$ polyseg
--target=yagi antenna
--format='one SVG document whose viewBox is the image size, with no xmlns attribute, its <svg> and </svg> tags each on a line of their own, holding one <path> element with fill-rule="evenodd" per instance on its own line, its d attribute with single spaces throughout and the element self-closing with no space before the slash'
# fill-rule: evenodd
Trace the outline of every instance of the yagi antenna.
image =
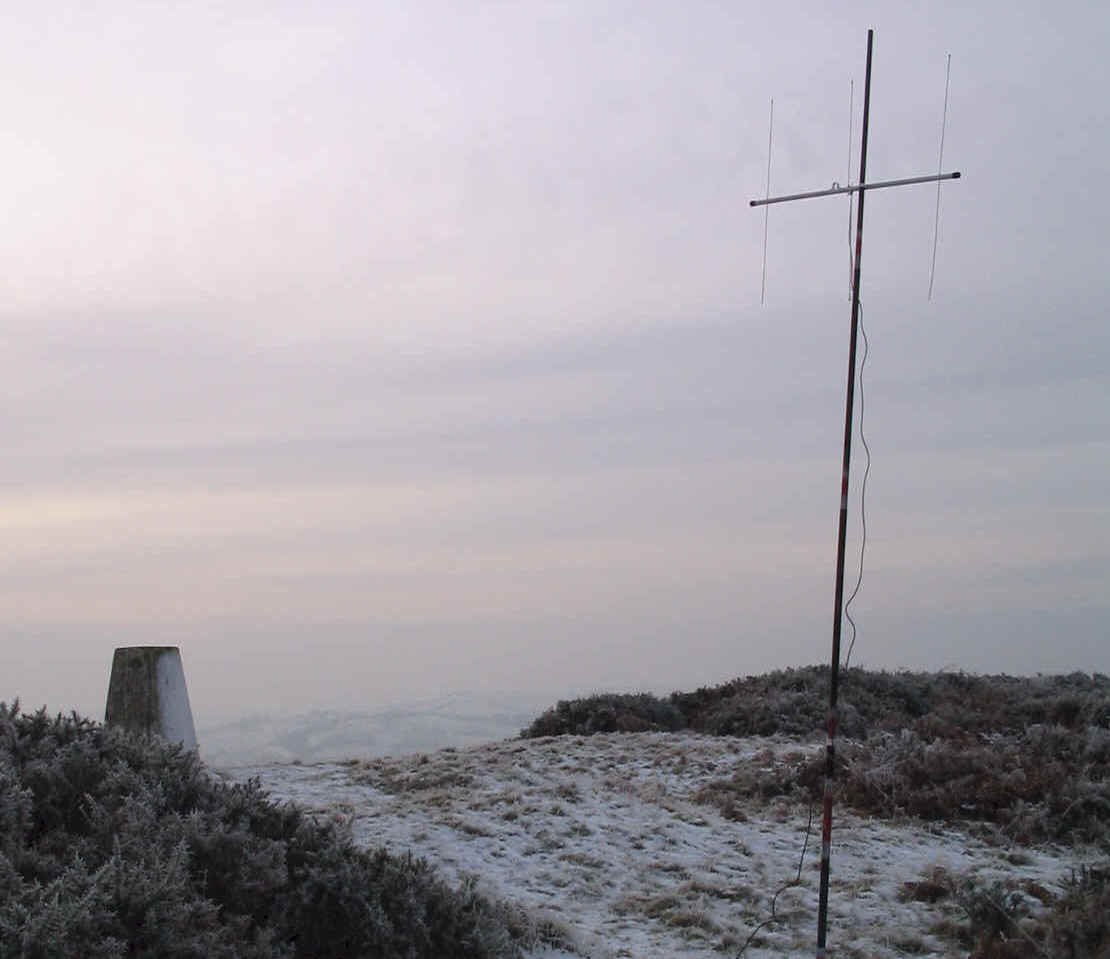
<svg viewBox="0 0 1110 959">
<path fill-rule="evenodd" d="M 856 368 L 857 341 L 859 326 L 861 264 L 865 191 L 935 182 L 959 179 L 961 172 L 941 173 L 867 183 L 866 176 L 873 39 L 874 31 L 869 28 L 867 36 L 867 51 L 858 184 L 846 186 L 835 185 L 830 188 L 751 200 L 752 207 L 826 196 L 859 193 L 852 277 L 851 316 L 837 554 L 826 751 L 824 782 L 822 840 L 816 959 L 825 959 L 830 865 L 830 853 L 839 679 L 849 478 Z"/>
</svg>

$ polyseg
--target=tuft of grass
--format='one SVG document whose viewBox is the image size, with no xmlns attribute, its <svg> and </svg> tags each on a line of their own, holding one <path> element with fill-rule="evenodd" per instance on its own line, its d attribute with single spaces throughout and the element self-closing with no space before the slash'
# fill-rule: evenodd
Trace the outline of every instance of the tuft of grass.
<svg viewBox="0 0 1110 959">
<path fill-rule="evenodd" d="M 963 919 L 947 917 L 930 926 L 930 934 L 959 945 L 963 950 L 970 950 L 970 959 L 1025 959 L 1029 957 L 1049 957 L 1059 959 L 1102 959 L 1110 954 L 1110 860 L 1101 866 L 1085 866 L 1064 881 L 1064 894 L 1056 896 L 1032 881 L 995 880 L 986 884 L 968 877 L 954 877 L 938 869 L 920 883 L 906 883 L 904 899 L 918 896 L 909 890 L 943 888 L 940 898 L 949 899 L 959 907 Z M 1043 909 L 1030 909 L 1029 896 L 1039 901 Z"/>
<path fill-rule="evenodd" d="M 1082 959 L 1100 959 L 1110 954 L 1110 860 L 1097 867 L 1083 867 L 1078 874 L 1073 874 L 1066 883 L 1063 895 L 1053 903 L 1051 910 L 1042 920 L 1045 930 L 1045 943 L 1055 954 Z"/>
<path fill-rule="evenodd" d="M 899 900 L 903 902 L 913 901 L 934 904 L 950 897 L 953 891 L 953 886 L 951 878 L 945 870 L 937 868 L 930 875 L 920 880 L 904 882 L 898 896 Z"/>
</svg>

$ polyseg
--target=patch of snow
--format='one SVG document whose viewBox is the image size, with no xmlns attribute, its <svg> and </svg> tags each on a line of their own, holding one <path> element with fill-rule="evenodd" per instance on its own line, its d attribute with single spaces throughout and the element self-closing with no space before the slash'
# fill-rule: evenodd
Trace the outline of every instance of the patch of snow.
<svg viewBox="0 0 1110 959">
<path fill-rule="evenodd" d="M 530 955 L 555 959 L 573 954 L 598 959 L 736 955 L 757 925 L 769 916 L 774 891 L 796 877 L 810 810 L 785 800 L 748 808 L 750 819 L 726 818 L 704 798 L 703 788 L 740 770 L 770 768 L 793 754 L 821 749 L 782 737 L 738 739 L 691 734 L 639 733 L 508 741 L 469 748 L 343 764 L 248 766 L 229 771 L 235 779 L 259 778 L 275 799 L 295 801 L 322 816 L 345 820 L 358 844 L 426 857 L 451 881 L 474 876 L 482 892 L 515 903 L 563 931 L 570 951 L 536 950 Z M 962 951 L 933 932 L 944 919 L 961 920 L 960 908 L 945 900 L 932 904 L 899 899 L 905 883 L 930 877 L 935 870 L 989 881 L 1003 878 L 1032 880 L 1056 893 L 1069 870 L 1096 857 L 1070 848 L 1021 848 L 1019 853 L 987 842 L 954 825 L 874 821 L 839 809 L 834 816 L 829 931 L 830 956 L 896 957 L 911 947 L 921 956 L 955 957 Z M 761 929 L 745 956 L 751 959 L 814 954 L 821 824 L 816 811 L 799 884 L 778 896 L 776 921 Z"/>
</svg>

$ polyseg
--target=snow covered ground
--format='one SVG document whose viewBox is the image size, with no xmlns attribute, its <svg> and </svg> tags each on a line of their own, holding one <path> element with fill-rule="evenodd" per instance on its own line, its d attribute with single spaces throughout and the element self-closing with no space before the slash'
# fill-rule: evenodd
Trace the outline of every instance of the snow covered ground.
<svg viewBox="0 0 1110 959">
<path fill-rule="evenodd" d="M 797 876 L 809 809 L 796 803 L 776 802 L 726 818 L 698 793 L 749 763 L 763 770 L 821 746 L 780 737 L 737 739 L 686 734 L 640 733 L 507 741 L 435 752 L 344 763 L 240 766 L 226 770 L 236 780 L 258 777 L 274 798 L 292 800 L 324 816 L 346 819 L 358 843 L 428 858 L 450 879 L 473 877 L 487 894 L 514 902 L 561 930 L 573 953 L 537 951 L 534 956 L 580 955 L 592 959 L 735 956 L 758 924 L 769 917 L 773 892 Z M 959 921 L 964 914 L 952 901 L 901 901 L 905 884 L 926 879 L 942 869 L 950 875 L 1027 880 L 1025 888 L 1055 891 L 1073 868 L 1096 857 L 1073 849 L 994 846 L 955 826 L 878 822 L 839 811 L 834 822 L 829 945 L 833 957 L 966 956 L 942 931 L 945 921 Z M 814 955 L 820 836 L 819 813 L 815 811 L 800 883 L 778 896 L 775 921 L 760 931 L 744 955 L 752 959 Z M 1042 908 L 1035 895 L 1027 895 L 1030 910 Z"/>
</svg>

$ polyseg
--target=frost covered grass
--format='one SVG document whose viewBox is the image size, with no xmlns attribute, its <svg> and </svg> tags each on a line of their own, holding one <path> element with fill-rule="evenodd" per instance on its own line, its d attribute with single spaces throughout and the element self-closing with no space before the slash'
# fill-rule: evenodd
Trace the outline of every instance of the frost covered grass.
<svg viewBox="0 0 1110 959">
<path fill-rule="evenodd" d="M 736 955 L 769 912 L 773 894 L 796 877 L 811 806 L 800 792 L 751 793 L 723 805 L 714 783 L 785 779 L 820 752 L 819 740 L 781 736 L 736 738 L 689 733 L 644 732 L 536 738 L 358 763 L 241 768 L 236 778 L 258 777 L 275 794 L 342 823 L 358 843 L 427 856 L 451 881 L 467 881 L 493 899 L 511 901 L 567 953 L 599 959 Z M 1097 955 L 1093 952 L 1050 951 L 1078 926 L 1072 918 L 1053 934 L 1053 909 L 1077 895 L 1068 880 L 1073 871 L 1096 868 L 1105 851 L 1091 845 L 1022 843 L 998 830 L 898 815 L 879 820 L 841 807 L 834 828 L 830 955 L 843 957 L 966 956 L 976 948 L 1025 948 L 1025 952 L 981 952 L 996 955 Z M 814 834 L 798 881 L 778 896 L 775 921 L 757 930 L 745 954 L 750 959 L 813 954 L 819 860 Z M 1098 927 L 1104 886 L 1088 894 L 1090 926 Z"/>
<path fill-rule="evenodd" d="M 860 813 L 887 818 L 905 814 L 932 821 L 972 821 L 1021 841 L 1081 839 L 1110 849 L 1110 678 L 1080 673 L 1040 677 L 972 676 L 960 673 L 886 673 L 854 668 L 842 678 L 839 725 L 845 740 L 839 754 L 840 798 Z M 753 676 L 689 693 L 674 693 L 665 701 L 648 694 L 601 694 L 556 704 L 521 733 L 525 737 L 655 729 L 684 729 L 735 736 L 786 734 L 802 738 L 825 730 L 826 667 L 806 667 Z M 753 776 L 747 768 L 705 784 L 706 793 L 726 812 L 754 798 L 788 796 L 805 801 L 819 799 L 823 783 L 824 759 L 814 757 Z"/>
</svg>

